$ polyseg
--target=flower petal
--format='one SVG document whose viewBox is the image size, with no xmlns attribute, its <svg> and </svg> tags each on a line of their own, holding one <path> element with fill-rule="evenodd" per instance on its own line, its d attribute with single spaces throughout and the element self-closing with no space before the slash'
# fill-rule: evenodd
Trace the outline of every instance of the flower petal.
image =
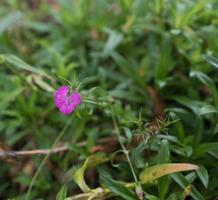
<svg viewBox="0 0 218 200">
<path fill-rule="evenodd" d="M 56 106 L 59 107 L 63 104 L 67 96 L 69 89 L 69 87 L 67 86 L 63 86 L 61 87 L 57 90 L 56 91 L 54 95 L 54 101 Z"/>
<path fill-rule="evenodd" d="M 73 101 L 75 106 L 78 106 L 79 105 L 81 100 L 80 96 L 77 92 L 73 92 L 71 96 L 70 97 L 72 101 Z"/>
<path fill-rule="evenodd" d="M 60 107 L 59 105 L 59 111 L 63 113 L 64 115 L 68 115 L 73 111 L 75 107 L 73 103 L 65 103 L 67 102 L 63 103 Z"/>
<path fill-rule="evenodd" d="M 75 107 L 79 105 L 81 100 L 80 101 L 80 97 L 79 93 L 75 92 L 68 96 L 69 88 L 68 86 L 63 86 L 56 90 L 56 91 L 54 95 L 54 101 L 56 106 L 59 110 L 61 112 L 65 115 L 67 115 L 71 113 L 75 108 Z"/>
</svg>

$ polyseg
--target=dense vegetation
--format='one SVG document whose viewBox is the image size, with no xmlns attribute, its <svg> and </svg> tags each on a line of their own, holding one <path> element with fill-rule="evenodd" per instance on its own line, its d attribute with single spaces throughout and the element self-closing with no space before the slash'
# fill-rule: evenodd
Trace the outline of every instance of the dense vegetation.
<svg viewBox="0 0 218 200">
<path fill-rule="evenodd" d="M 121 199 L 132 200 L 136 199 L 161 200 L 193 199 L 198 200 L 218 198 L 218 93 L 217 89 L 218 77 L 218 0 L 62 0 L 32 1 L 0 0 L 0 159 L 0 199 L 72 199 Z M 81 104 L 69 115 L 65 116 L 55 107 L 53 97 L 55 90 L 64 84 L 81 94 Z"/>
</svg>

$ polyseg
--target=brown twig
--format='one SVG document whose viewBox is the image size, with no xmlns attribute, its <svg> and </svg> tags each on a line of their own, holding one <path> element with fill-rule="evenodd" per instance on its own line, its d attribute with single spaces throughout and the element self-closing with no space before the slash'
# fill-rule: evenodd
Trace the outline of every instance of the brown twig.
<svg viewBox="0 0 218 200">
<path fill-rule="evenodd" d="M 61 146 L 63 147 L 58 147 L 51 149 L 53 150 L 48 149 L 44 149 L 28 150 L 20 151 L 6 150 L 0 150 L 0 158 L 4 158 L 15 157 L 24 156 L 41 155 L 46 155 L 50 153 L 53 154 L 70 150 L 70 148 L 66 146 Z M 115 139 L 114 137 L 107 137 L 105 138 L 99 139 L 98 143 L 102 144 L 106 143 L 110 143 L 111 144 L 112 140 L 114 143 Z M 86 144 L 86 142 L 84 141 L 81 142 L 77 144 L 80 147 L 84 147 Z"/>
<path fill-rule="evenodd" d="M 52 153 L 56 153 L 68 150 L 68 147 L 57 147 L 57 148 L 50 150 L 41 149 L 35 150 L 18 151 L 0 151 L 0 157 L 10 157 L 25 156 L 40 155 L 44 155 L 50 153 L 48 152 Z"/>
</svg>

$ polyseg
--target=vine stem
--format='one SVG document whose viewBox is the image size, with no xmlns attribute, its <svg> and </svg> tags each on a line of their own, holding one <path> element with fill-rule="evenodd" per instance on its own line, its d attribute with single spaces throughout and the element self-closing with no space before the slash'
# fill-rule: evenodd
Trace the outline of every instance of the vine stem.
<svg viewBox="0 0 218 200">
<path fill-rule="evenodd" d="M 29 200 L 29 197 L 33 186 L 41 170 L 45 163 L 48 159 L 52 151 L 56 145 L 60 140 L 71 123 L 73 114 L 67 122 L 56 138 L 51 147 L 48 154 L 46 155 L 40 164 L 37 170 L 32 179 L 26 195 L 25 198 L 25 200 Z"/>
</svg>

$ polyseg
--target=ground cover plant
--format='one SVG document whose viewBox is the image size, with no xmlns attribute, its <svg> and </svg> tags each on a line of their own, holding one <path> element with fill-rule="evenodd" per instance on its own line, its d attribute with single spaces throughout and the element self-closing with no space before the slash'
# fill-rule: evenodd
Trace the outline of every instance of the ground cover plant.
<svg viewBox="0 0 218 200">
<path fill-rule="evenodd" d="M 63 0 L 22 0 L 0 0 L 0 162 L 0 199 L 66 199 L 70 200 L 85 199 L 106 199 L 183 200 L 187 199 L 202 200 L 218 198 L 218 113 L 218 93 L 217 89 L 218 75 L 218 0 Z"/>
</svg>

